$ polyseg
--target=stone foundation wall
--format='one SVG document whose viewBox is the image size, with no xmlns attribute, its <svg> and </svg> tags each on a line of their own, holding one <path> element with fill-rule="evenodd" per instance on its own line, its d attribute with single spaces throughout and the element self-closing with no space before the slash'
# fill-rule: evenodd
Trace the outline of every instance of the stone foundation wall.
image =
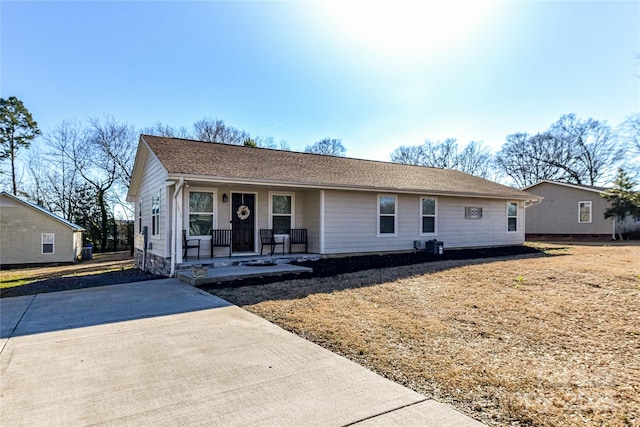
<svg viewBox="0 0 640 427">
<path fill-rule="evenodd" d="M 147 271 L 153 274 L 169 277 L 171 270 L 171 262 L 170 258 L 166 258 L 147 252 L 145 261 L 143 266 L 143 252 L 136 248 L 134 255 L 134 267 L 143 271 Z"/>
</svg>

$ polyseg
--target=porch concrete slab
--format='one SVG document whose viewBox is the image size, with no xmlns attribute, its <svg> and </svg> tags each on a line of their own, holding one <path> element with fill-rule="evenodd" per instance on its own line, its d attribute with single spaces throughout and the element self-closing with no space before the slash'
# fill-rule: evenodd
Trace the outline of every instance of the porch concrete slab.
<svg viewBox="0 0 640 427">
<path fill-rule="evenodd" d="M 260 265 L 254 266 L 242 265 L 226 267 L 213 268 L 209 268 L 205 277 L 195 277 L 190 269 L 181 270 L 177 272 L 178 278 L 194 286 L 258 277 L 273 276 L 277 276 L 285 274 L 293 274 L 310 273 L 314 270 L 308 267 L 286 264 L 276 264 L 274 265 Z"/>
<path fill-rule="evenodd" d="M 35 295 L 29 304 L 24 297 L 0 299 L 1 324 L 15 322 L 0 353 L 0 426 L 40 425 L 193 425 L 248 426 L 442 425 L 439 421 L 456 420 L 456 425 L 473 426 L 481 424 L 449 408 L 377 375 L 366 369 L 280 328 L 223 300 L 173 279 Z"/>
</svg>

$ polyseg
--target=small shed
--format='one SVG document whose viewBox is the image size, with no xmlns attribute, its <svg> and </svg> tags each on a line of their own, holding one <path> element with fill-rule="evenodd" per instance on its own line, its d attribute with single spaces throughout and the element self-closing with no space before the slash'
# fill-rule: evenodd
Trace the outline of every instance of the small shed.
<svg viewBox="0 0 640 427">
<path fill-rule="evenodd" d="M 0 265 L 4 268 L 14 266 L 25 265 L 59 263 L 74 263 L 80 259 L 82 248 L 82 236 L 83 228 L 33 203 L 5 192 L 0 192 Z"/>
</svg>

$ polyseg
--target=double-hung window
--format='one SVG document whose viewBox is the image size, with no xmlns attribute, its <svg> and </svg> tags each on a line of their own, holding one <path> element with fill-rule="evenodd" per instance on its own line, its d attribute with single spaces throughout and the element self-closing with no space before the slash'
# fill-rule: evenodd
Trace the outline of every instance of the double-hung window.
<svg viewBox="0 0 640 427">
<path fill-rule="evenodd" d="M 43 254 L 53 254 L 54 252 L 55 234 L 53 233 L 42 233 L 41 238 L 42 255 Z"/>
<path fill-rule="evenodd" d="M 289 234 L 291 228 L 294 228 L 294 220 L 293 216 L 295 199 L 293 194 L 282 193 L 278 194 L 272 193 L 270 201 L 271 205 L 270 209 L 271 221 L 271 225 L 275 234 Z"/>
<path fill-rule="evenodd" d="M 420 207 L 421 221 L 421 235 L 428 235 L 437 233 L 436 228 L 436 212 L 437 202 L 436 198 L 423 196 L 421 199 Z"/>
<path fill-rule="evenodd" d="M 515 202 L 507 202 L 507 232 L 517 232 L 518 210 L 518 204 Z"/>
<path fill-rule="evenodd" d="M 386 237 L 397 236 L 397 196 L 393 195 L 378 195 L 378 202 L 377 212 L 378 216 L 378 237 Z"/>
<path fill-rule="evenodd" d="M 579 210 L 578 221 L 580 223 L 592 223 L 592 201 L 580 201 L 578 205 Z"/>
<path fill-rule="evenodd" d="M 152 209 L 151 213 L 152 225 L 152 236 L 158 236 L 160 233 L 160 193 L 152 195 Z"/>
<path fill-rule="evenodd" d="M 213 192 L 189 191 L 189 236 L 207 236 L 214 227 L 214 202 L 215 198 Z"/>
</svg>

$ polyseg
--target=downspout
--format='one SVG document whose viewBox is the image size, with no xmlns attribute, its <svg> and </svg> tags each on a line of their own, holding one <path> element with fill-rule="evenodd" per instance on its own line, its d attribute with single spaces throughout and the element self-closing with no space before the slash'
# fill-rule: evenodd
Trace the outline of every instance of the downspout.
<svg viewBox="0 0 640 427">
<path fill-rule="evenodd" d="M 616 220 L 617 218 L 614 214 L 612 217 L 612 240 L 616 241 Z"/>
<path fill-rule="evenodd" d="M 176 183 L 172 199 L 173 201 L 173 216 L 174 220 L 173 222 L 174 228 L 171 232 L 171 264 L 170 277 L 175 277 L 175 272 L 177 249 L 177 235 L 176 230 L 180 229 L 179 224 L 179 220 L 177 212 L 177 199 L 184 184 L 184 178 L 180 177 L 179 183 Z"/>
</svg>

